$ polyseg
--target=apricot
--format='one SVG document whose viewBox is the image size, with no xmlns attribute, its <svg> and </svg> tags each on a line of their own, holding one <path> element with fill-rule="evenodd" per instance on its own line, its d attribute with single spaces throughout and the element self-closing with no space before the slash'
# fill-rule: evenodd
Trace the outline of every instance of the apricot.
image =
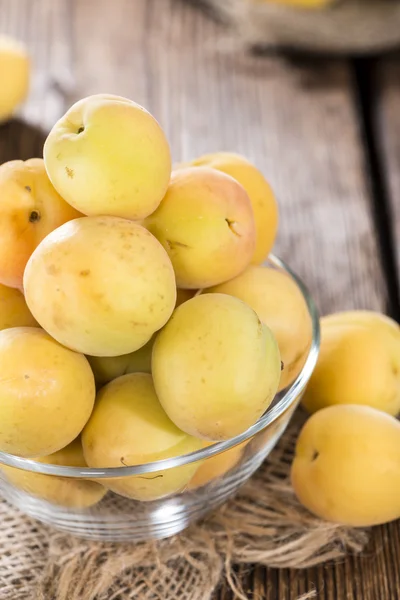
<svg viewBox="0 0 400 600">
<path fill-rule="evenodd" d="M 149 112 L 131 100 L 118 96 L 98 94 L 83 99 L 74 104 L 54 126 L 44 144 L 44 158 L 49 176 L 54 186 L 67 202 L 86 215 L 111 215 L 136 220 L 144 218 L 155 210 L 166 192 L 171 172 L 171 162 L 169 145 L 159 124 Z"/>
<path fill-rule="evenodd" d="M 151 359 L 154 337 L 152 337 L 149 342 L 134 352 L 125 355 L 113 357 L 97 357 L 87 356 L 89 362 L 92 368 L 97 386 L 101 386 L 123 375 L 138 372 L 151 373 Z"/>
<path fill-rule="evenodd" d="M 98 483 L 92 481 L 42 474 L 2 465 L 0 469 L 5 474 L 8 481 L 14 486 L 30 494 L 53 504 L 71 508 L 83 509 L 92 506 L 100 501 L 106 493 L 106 489 Z M 34 458 L 36 462 L 61 466 L 78 467 L 86 467 L 80 440 L 78 438 L 66 447 L 48 456 Z"/>
<path fill-rule="evenodd" d="M 261 172 L 247 159 L 237 154 L 226 152 L 219 152 L 211 154 L 206 154 L 188 163 L 193 166 L 207 166 L 223 172 L 231 176 L 243 186 L 250 199 L 254 214 L 256 229 L 256 244 L 251 263 L 257 264 L 262 263 L 270 253 L 274 244 L 278 227 L 278 206 L 273 192 L 269 184 Z"/>
<path fill-rule="evenodd" d="M 205 294 L 194 297 L 177 308 L 169 321 L 158 335 L 153 346 L 152 369 L 155 388 L 161 404 L 172 421 L 182 430 L 197 437 L 216 441 L 230 438 L 243 432 L 263 414 L 275 396 L 279 383 L 281 367 L 278 345 L 270 329 L 261 323 L 254 310 L 238 299 L 225 294 Z"/>
<path fill-rule="evenodd" d="M 15 327 L 37 327 L 37 323 L 30 312 L 26 304 L 23 294 L 17 289 L 8 287 L 0 284 L 0 330 Z"/>
<path fill-rule="evenodd" d="M 255 248 L 255 226 L 251 204 L 245 189 L 231 177 L 213 169 L 199 168 L 178 169 L 172 173 L 171 181 L 166 194 L 157 210 L 144 221 L 144 225 L 160 242 L 168 253 L 174 268 L 178 287 L 189 289 L 197 289 L 211 286 L 230 279 L 243 271 L 250 261 Z"/>
<path fill-rule="evenodd" d="M 116 217 L 82 217 L 66 224 L 54 231 L 40 244 L 31 257 L 25 270 L 24 283 L 26 301 L 33 315 L 43 328 L 58 341 L 69 348 L 93 356 L 117 356 L 133 352 L 147 343 L 155 332 L 162 327 L 169 318 L 174 308 L 176 299 L 176 285 L 172 265 L 164 249 L 148 231 L 134 222 Z"/>
<path fill-rule="evenodd" d="M 0 123 L 10 118 L 19 104 L 23 102 L 28 94 L 30 75 L 30 60 L 25 46 L 16 40 L 5 36 L 0 36 Z"/>
<path fill-rule="evenodd" d="M 7 162 L 0 166 L 0 268 L 0 283 L 10 287 L 21 288 L 24 269 L 29 258 L 36 247 L 49 233 L 64 223 L 81 215 L 61 198 L 48 179 L 42 159 L 31 159 L 24 162 L 19 160 Z"/>
<path fill-rule="evenodd" d="M 384 315 L 368 311 L 348 311 L 321 318 L 321 347 L 318 361 L 302 400 L 304 407 L 311 413 L 324 407 L 336 404 L 360 404 L 372 406 L 395 416 L 400 412 L 400 326 Z"/>
<path fill-rule="evenodd" d="M 199 467 L 190 481 L 187 487 L 188 491 L 202 487 L 213 481 L 222 477 L 238 465 L 243 455 L 244 449 L 248 442 L 248 439 L 244 442 L 215 456 L 205 459 L 204 461 Z M 215 442 L 205 442 L 204 445 L 206 447 L 211 445 Z"/>
<path fill-rule="evenodd" d="M 279 386 L 280 390 L 285 388 L 296 379 L 306 361 L 312 341 L 312 321 L 305 300 L 300 290 L 292 278 L 282 271 L 263 266 L 249 266 L 245 271 L 235 278 L 218 286 L 213 287 L 207 290 L 208 293 L 222 293 L 237 297 L 253 308 L 262 322 L 269 327 L 277 340 L 283 365 L 283 369 Z"/>
<path fill-rule="evenodd" d="M 202 442 L 180 431 L 164 412 L 156 395 L 150 374 L 136 373 L 122 376 L 107 384 L 98 394 L 94 411 L 82 435 L 82 440 L 84 455 L 89 466 L 103 468 L 143 464 L 192 452 L 202 447 Z M 127 477 L 102 480 L 103 484 L 114 492 L 127 497 L 145 501 L 157 499 L 181 491 L 187 484 L 198 467 L 198 462 L 179 467 Z"/>
<path fill-rule="evenodd" d="M 46 456 L 55 452 L 66 446 L 78 436 L 89 418 L 94 405 L 95 395 L 95 387 L 94 378 L 88 362 L 85 357 L 60 345 L 41 329 L 32 327 L 19 327 L 0 331 L 0 451 L 24 457 Z"/>
<path fill-rule="evenodd" d="M 325 408 L 312 415 L 303 427 L 297 442 L 295 456 L 291 471 L 291 477 L 294 490 L 301 503 L 312 512 L 323 519 L 355 527 L 365 527 L 384 523 L 400 517 L 400 422 L 391 416 L 368 406 L 352 405 L 337 405 Z"/>
</svg>

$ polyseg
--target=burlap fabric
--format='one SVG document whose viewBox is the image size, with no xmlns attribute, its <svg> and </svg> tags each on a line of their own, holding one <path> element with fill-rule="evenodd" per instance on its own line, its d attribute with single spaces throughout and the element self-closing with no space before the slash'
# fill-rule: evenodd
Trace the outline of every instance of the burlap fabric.
<svg viewBox="0 0 400 600">
<path fill-rule="evenodd" d="M 205 0 L 218 14 L 235 28 L 239 38 L 246 44 L 254 46 L 266 46 L 291 48 L 299 50 L 334 53 L 353 53 L 360 54 L 386 51 L 400 45 L 400 0 L 338 0 L 326 8 L 307 9 L 288 6 L 272 0 Z"/>
<path fill-rule="evenodd" d="M 235 498 L 209 516 L 207 520 L 170 539 L 161 541 L 136 544 L 112 544 L 88 542 L 59 533 L 24 516 L 4 501 L 0 503 L 1 532 L 0 537 L 0 600 L 208 600 L 224 576 L 241 600 L 248 598 L 234 575 L 234 565 L 257 563 L 274 567 L 289 567 L 302 568 L 343 557 L 346 552 L 360 552 L 367 541 L 367 532 L 342 527 L 316 519 L 300 506 L 294 496 L 289 483 L 289 469 L 295 442 L 302 418 L 298 412 L 280 442 L 265 463 Z M 315 591 L 311 590 L 301 600 L 315 597 Z"/>
</svg>

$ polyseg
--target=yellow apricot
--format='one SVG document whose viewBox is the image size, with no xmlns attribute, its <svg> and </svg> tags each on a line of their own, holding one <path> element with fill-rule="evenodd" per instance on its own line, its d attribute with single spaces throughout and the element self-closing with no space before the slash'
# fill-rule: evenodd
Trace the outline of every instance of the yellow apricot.
<svg viewBox="0 0 400 600">
<path fill-rule="evenodd" d="M 312 321 L 305 300 L 300 290 L 292 278 L 284 272 L 269 267 L 252 265 L 234 279 L 208 289 L 206 293 L 222 293 L 237 297 L 256 311 L 260 320 L 270 328 L 276 339 L 279 347 L 283 368 L 279 385 L 279 390 L 283 389 L 295 380 L 304 365 L 308 355 L 312 340 Z"/>
<path fill-rule="evenodd" d="M 15 327 L 37 327 L 37 323 L 30 312 L 26 304 L 23 294 L 17 289 L 8 287 L 0 284 L 0 330 Z"/>
<path fill-rule="evenodd" d="M 246 191 L 250 199 L 254 214 L 256 229 L 256 246 L 253 254 L 252 263 L 259 264 L 267 258 L 274 244 L 278 227 L 278 206 L 273 192 L 269 184 L 263 175 L 252 163 L 242 156 L 234 153 L 224 152 L 217 152 L 199 157 L 187 164 L 194 166 L 207 166 L 228 174 L 241 184 Z"/>
<path fill-rule="evenodd" d="M 301 503 L 320 518 L 355 527 L 371 526 L 384 523 L 400 517 L 400 422 L 383 412 L 367 406 L 353 405 L 335 405 L 323 409 L 312 415 L 303 427 L 298 439 L 291 474 L 293 488 Z"/>
<path fill-rule="evenodd" d="M 82 435 L 82 441 L 85 458 L 90 467 L 119 467 L 146 463 L 173 457 L 192 452 L 202 447 L 202 442 L 180 430 L 168 417 L 162 408 L 155 392 L 151 375 L 142 373 L 134 373 L 117 378 L 103 388 L 98 394 L 94 411 Z M 179 467 L 127 477 L 102 479 L 102 483 L 108 488 L 121 495 L 143 501 L 154 500 L 183 490 L 198 467 L 196 462 Z"/>
<path fill-rule="evenodd" d="M 115 217 L 83 217 L 68 223 L 54 231 L 43 240 L 33 253 L 25 270 L 24 279 L 25 296 L 28 306 L 40 325 L 62 344 L 76 351 L 93 356 L 118 356 L 136 351 L 149 341 L 153 334 L 165 324 L 174 309 L 176 298 L 176 284 L 173 269 L 167 254 L 159 242 L 146 229 L 132 221 Z"/>
<path fill-rule="evenodd" d="M 178 288 L 195 290 L 217 284 L 232 278 L 245 269 L 251 260 L 255 245 L 255 224 L 250 200 L 243 187 L 231 177 L 214 169 L 202 167 L 177 170 L 173 172 L 167 192 L 157 210 L 144 220 L 144 225 L 160 242 L 168 253 L 174 268 Z"/>
<path fill-rule="evenodd" d="M 304 407 L 310 412 L 335 404 L 362 404 L 374 407 L 395 416 L 400 412 L 400 326 L 386 316 L 369 311 L 348 311 L 321 318 L 321 347 L 318 361 L 302 400 Z"/>
<path fill-rule="evenodd" d="M 88 362 L 85 357 L 62 346 L 41 329 L 32 327 L 17 327 L 0 331 L 0 451 L 24 457 L 46 456 L 55 452 L 66 446 L 77 437 L 88 420 L 94 405 L 95 395 L 95 387 L 94 378 Z"/>
<path fill-rule="evenodd" d="M 98 483 L 91 481 L 80 479 L 41 474 L 3 465 L 1 469 L 9 482 L 16 487 L 32 495 L 54 504 L 71 508 L 87 508 L 94 505 L 102 499 L 106 493 L 106 489 Z M 66 447 L 48 456 L 33 458 L 37 462 L 61 466 L 78 467 L 86 467 L 87 465 L 84 459 L 80 439 L 78 438 Z"/>
</svg>

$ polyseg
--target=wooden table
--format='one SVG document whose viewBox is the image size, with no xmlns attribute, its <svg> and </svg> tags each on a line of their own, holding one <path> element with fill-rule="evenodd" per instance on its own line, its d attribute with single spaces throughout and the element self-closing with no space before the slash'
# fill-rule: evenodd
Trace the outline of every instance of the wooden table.
<svg viewBox="0 0 400 600">
<path fill-rule="evenodd" d="M 0 0 L 0 30 L 26 40 L 35 61 L 35 76 L 31 97 L 22 114 L 31 125 L 15 121 L 0 128 L 0 161 L 40 154 L 44 136 L 36 127 L 46 130 L 72 101 L 88 94 L 102 91 L 127 95 L 147 107 L 161 121 L 169 138 L 175 160 L 188 159 L 205 152 L 232 150 L 245 154 L 257 164 L 270 179 L 280 202 L 281 224 L 276 251 L 306 280 L 322 313 L 354 307 L 386 311 L 399 318 L 398 271 L 400 263 L 400 235 L 400 62 L 395 56 L 370 60 L 289 60 L 275 56 L 251 56 L 238 49 L 227 31 L 200 11 L 177 0 Z M 275 570 L 255 566 L 240 573 L 251 599 L 294 600 L 315 587 L 318 598 L 329 600 L 394 600 L 400 597 L 400 527 L 398 523 L 374 529 L 370 545 L 364 555 L 305 571 Z M 227 600 L 233 597 L 222 584 L 215 598 Z"/>
</svg>

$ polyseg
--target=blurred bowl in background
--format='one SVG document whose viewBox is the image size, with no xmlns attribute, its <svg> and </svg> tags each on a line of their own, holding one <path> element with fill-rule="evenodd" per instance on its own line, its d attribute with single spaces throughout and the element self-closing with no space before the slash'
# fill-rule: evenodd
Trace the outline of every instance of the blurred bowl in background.
<svg viewBox="0 0 400 600">
<path fill-rule="evenodd" d="M 245 45 L 261 48 L 275 47 L 306 52 L 337 54 L 368 54 L 388 51 L 400 45 L 400 3 L 395 0 L 202 0 L 202 3 L 210 5 L 217 15 L 231 25 Z"/>
</svg>

